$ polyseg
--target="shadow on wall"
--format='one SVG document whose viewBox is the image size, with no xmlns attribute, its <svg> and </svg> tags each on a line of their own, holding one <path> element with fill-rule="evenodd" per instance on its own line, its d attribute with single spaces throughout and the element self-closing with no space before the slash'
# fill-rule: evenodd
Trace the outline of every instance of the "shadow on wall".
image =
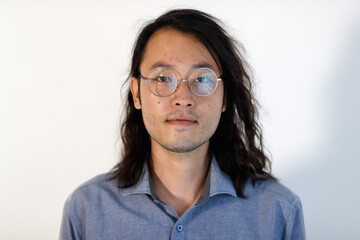
<svg viewBox="0 0 360 240">
<path fill-rule="evenodd" d="M 322 144 L 322 148 L 310 155 L 312 161 L 306 161 L 315 164 L 310 164 L 294 173 L 285 177 L 284 183 L 297 193 L 301 197 L 305 218 L 306 231 L 308 239 L 319 239 L 336 240 L 340 239 L 349 240 L 360 239 L 360 231 L 358 215 L 360 214 L 360 180 L 359 176 L 360 166 L 360 71 L 360 21 L 345 46 L 341 46 L 344 55 L 337 60 L 337 68 L 332 70 L 334 74 L 326 95 L 326 128 L 328 139 Z"/>
</svg>

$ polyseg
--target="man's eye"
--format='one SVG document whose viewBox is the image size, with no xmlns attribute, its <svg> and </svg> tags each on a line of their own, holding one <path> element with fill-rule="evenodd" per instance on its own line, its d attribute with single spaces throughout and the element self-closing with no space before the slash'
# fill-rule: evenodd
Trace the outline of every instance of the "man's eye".
<svg viewBox="0 0 360 240">
<path fill-rule="evenodd" d="M 171 82 L 171 79 L 169 77 L 165 76 L 158 76 L 152 79 L 159 82 Z"/>
<path fill-rule="evenodd" d="M 210 83 L 213 81 L 209 78 L 205 77 L 199 77 L 195 79 L 194 82 L 201 83 Z"/>
</svg>

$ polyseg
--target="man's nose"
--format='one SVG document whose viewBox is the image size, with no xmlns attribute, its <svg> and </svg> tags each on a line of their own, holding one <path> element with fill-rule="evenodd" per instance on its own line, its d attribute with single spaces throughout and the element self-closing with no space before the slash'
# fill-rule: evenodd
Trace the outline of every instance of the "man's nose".
<svg viewBox="0 0 360 240">
<path fill-rule="evenodd" d="M 190 88 L 189 83 L 187 79 L 183 80 L 178 80 L 178 84 L 176 89 L 172 96 L 172 104 L 176 105 L 174 106 L 188 107 L 192 107 L 195 105 L 194 96 Z"/>
</svg>

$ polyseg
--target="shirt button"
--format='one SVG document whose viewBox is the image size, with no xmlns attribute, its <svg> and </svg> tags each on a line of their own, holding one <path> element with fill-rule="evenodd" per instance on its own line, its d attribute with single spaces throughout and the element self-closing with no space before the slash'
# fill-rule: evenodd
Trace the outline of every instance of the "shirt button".
<svg viewBox="0 0 360 240">
<path fill-rule="evenodd" d="M 180 223 L 177 227 L 178 232 L 181 232 L 183 229 L 183 227 Z"/>
</svg>

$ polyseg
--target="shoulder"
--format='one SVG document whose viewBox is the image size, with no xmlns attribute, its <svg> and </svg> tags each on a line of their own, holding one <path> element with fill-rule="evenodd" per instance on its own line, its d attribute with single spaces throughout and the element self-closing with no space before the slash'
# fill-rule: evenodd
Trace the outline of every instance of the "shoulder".
<svg viewBox="0 0 360 240">
<path fill-rule="evenodd" d="M 84 207 L 90 204 L 94 204 L 98 201 L 106 196 L 112 195 L 116 195 L 120 194 L 120 190 L 117 186 L 115 180 L 110 180 L 111 176 L 111 173 L 105 173 L 96 176 L 85 182 L 75 189 L 70 195 L 67 200 L 65 204 L 65 208 L 75 208 L 72 210 L 81 210 L 78 208 Z"/>
<path fill-rule="evenodd" d="M 301 212 L 301 202 L 299 197 L 293 192 L 288 188 L 279 182 L 272 180 L 266 180 L 258 182 L 254 184 L 249 180 L 246 185 L 244 190 L 245 196 L 247 196 L 249 200 L 251 199 L 260 203 L 263 205 L 271 206 L 276 209 L 281 209 L 285 216 L 288 216 L 300 210 Z"/>
<path fill-rule="evenodd" d="M 267 180 L 259 181 L 254 183 L 250 180 L 246 183 L 244 192 L 246 196 L 253 197 L 265 197 L 281 199 L 281 200 L 290 202 L 299 201 L 299 197 L 293 192 L 288 188 L 281 183 L 280 182 L 269 179 Z"/>
<path fill-rule="evenodd" d="M 271 180 L 266 180 L 261 182 L 255 183 L 254 186 L 251 182 L 246 186 L 249 198 L 247 199 L 252 199 L 261 212 L 261 216 L 269 216 L 274 219 L 278 222 L 283 223 L 285 227 L 281 232 L 284 232 L 284 239 L 305 239 L 304 221 L 303 217 L 302 206 L 300 199 L 297 195 L 285 186 L 277 181 Z"/>
<path fill-rule="evenodd" d="M 95 226 L 92 224 L 102 217 L 104 213 L 112 210 L 117 201 L 121 196 L 122 190 L 117 187 L 117 180 L 110 180 L 111 176 L 111 173 L 106 173 L 97 176 L 89 180 L 82 184 L 73 191 L 67 199 L 64 206 L 61 229 L 61 239 L 83 239 L 83 234 L 87 225 Z"/>
</svg>

